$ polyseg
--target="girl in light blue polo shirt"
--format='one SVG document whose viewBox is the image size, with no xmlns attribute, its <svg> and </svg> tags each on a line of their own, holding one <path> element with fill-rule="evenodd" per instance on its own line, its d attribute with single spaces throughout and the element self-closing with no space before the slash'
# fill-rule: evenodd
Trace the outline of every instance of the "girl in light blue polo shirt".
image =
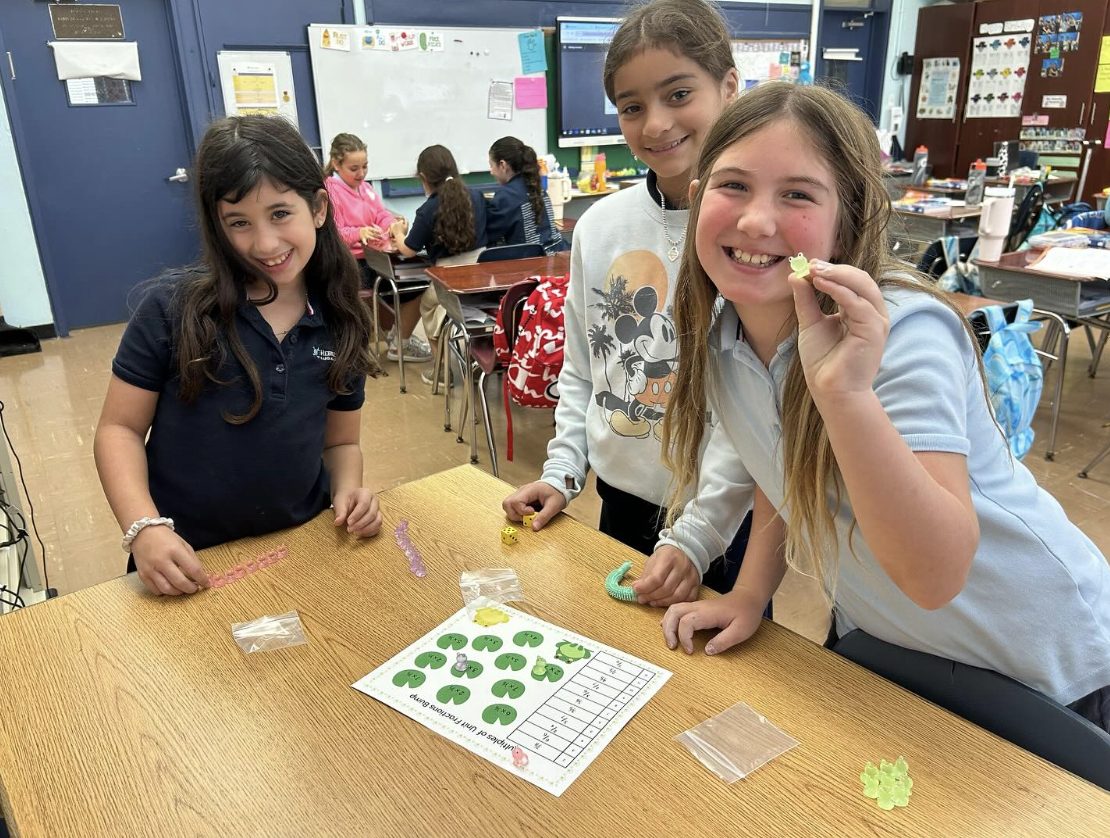
<svg viewBox="0 0 1110 838">
<path fill-rule="evenodd" d="M 862 112 L 837 94 L 821 88 L 771 82 L 741 96 L 721 117 L 706 140 L 696 170 L 690 219 L 695 246 L 686 250 L 674 302 L 681 366 L 665 424 L 663 448 L 680 492 L 696 481 L 699 447 L 710 412 L 725 429 L 755 494 L 752 533 L 735 590 L 720 599 L 672 606 L 663 621 L 666 642 L 690 652 L 695 629 L 720 628 L 705 648 L 712 655 L 751 637 L 788 564 L 822 580 L 841 634 L 857 627 L 887 642 L 1006 674 L 1110 729 L 1110 567 L 1104 557 L 1010 453 L 988 405 L 981 361 L 966 321 L 936 292 L 892 258 L 885 234 L 889 211 L 873 126 Z M 786 260 L 799 252 L 809 258 L 798 276 Z M 727 302 L 719 318 L 712 316 L 719 296 Z"/>
</svg>

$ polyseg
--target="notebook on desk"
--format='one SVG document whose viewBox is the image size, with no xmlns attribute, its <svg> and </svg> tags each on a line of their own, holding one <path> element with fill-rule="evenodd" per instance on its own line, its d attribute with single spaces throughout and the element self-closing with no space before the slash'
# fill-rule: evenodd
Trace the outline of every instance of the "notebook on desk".
<svg viewBox="0 0 1110 838">
<path fill-rule="evenodd" d="M 1041 257 L 1027 266 L 1033 270 L 1081 279 L 1110 279 L 1110 250 L 1095 248 L 1051 247 L 1044 251 Z"/>
</svg>

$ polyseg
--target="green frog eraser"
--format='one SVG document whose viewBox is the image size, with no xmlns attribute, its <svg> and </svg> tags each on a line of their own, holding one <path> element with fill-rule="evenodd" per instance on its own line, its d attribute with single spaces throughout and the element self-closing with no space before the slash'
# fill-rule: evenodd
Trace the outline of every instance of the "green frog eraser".
<svg viewBox="0 0 1110 838">
<path fill-rule="evenodd" d="M 794 276 L 800 279 L 809 279 L 809 260 L 800 252 L 795 256 L 788 258 L 788 263 L 792 271 Z"/>
</svg>

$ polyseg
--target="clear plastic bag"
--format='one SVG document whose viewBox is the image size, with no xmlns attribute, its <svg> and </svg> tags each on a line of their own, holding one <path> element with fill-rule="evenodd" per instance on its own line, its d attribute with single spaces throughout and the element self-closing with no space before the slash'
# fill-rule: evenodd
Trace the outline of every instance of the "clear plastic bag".
<svg viewBox="0 0 1110 838">
<path fill-rule="evenodd" d="M 460 574 L 460 588 L 468 616 L 472 617 L 478 608 L 500 605 L 509 602 L 523 602 L 525 599 L 519 578 L 512 568 L 484 568 L 473 571 L 465 571 Z"/>
<path fill-rule="evenodd" d="M 706 767 L 728 784 L 743 778 L 769 761 L 799 744 L 796 740 L 779 729 L 743 702 L 740 702 L 675 737 Z"/>
<path fill-rule="evenodd" d="M 269 651 L 309 643 L 296 610 L 287 613 L 274 616 L 266 615 L 252 621 L 232 624 L 232 637 L 245 654 L 261 651 Z"/>
</svg>

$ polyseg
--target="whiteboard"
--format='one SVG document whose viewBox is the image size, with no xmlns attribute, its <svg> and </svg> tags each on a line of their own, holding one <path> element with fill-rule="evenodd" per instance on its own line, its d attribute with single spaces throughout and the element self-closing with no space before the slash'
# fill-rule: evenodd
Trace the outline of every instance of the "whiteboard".
<svg viewBox="0 0 1110 838">
<path fill-rule="evenodd" d="M 414 177 L 417 156 L 424 147 L 439 143 L 451 150 L 462 172 L 488 170 L 488 149 L 496 139 L 508 135 L 516 136 L 542 156 L 547 150 L 547 109 L 511 109 L 511 119 L 489 119 L 491 82 L 511 83 L 522 75 L 518 37 L 525 29 L 446 28 L 309 25 L 308 31 L 321 142 L 326 156 L 333 137 L 340 132 L 354 133 L 368 144 L 369 178 Z M 392 36 L 404 32 L 409 36 L 405 49 L 366 48 L 364 38 L 381 45 L 383 33 Z M 411 38 L 414 30 L 419 35 L 434 37 Z M 330 48 L 323 46 L 326 31 Z"/>
</svg>

